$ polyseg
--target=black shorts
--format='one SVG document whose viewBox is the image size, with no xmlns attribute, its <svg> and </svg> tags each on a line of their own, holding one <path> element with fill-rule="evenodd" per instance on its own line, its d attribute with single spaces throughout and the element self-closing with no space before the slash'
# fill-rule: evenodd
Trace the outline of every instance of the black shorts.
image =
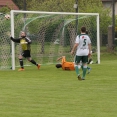
<svg viewBox="0 0 117 117">
<path fill-rule="evenodd" d="M 87 63 L 88 61 L 88 56 L 77 56 L 76 54 L 75 61 L 76 64 L 80 63 L 81 60 L 82 62 L 83 63 Z"/>
<path fill-rule="evenodd" d="M 23 51 L 21 55 L 26 58 L 30 58 L 31 57 L 30 52 L 30 50 L 27 50 Z"/>
</svg>

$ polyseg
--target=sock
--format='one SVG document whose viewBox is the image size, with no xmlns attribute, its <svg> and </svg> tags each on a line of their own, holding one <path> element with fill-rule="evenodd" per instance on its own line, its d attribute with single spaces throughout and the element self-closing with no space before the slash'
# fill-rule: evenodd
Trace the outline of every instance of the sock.
<svg viewBox="0 0 117 117">
<path fill-rule="evenodd" d="M 38 64 L 33 60 L 29 61 L 33 64 L 35 64 L 37 67 Z"/>
<path fill-rule="evenodd" d="M 90 67 L 87 67 L 87 69 L 90 69 Z"/>
<path fill-rule="evenodd" d="M 19 59 L 20 64 L 21 68 L 24 68 L 23 64 L 23 60 L 21 59 Z"/>
<path fill-rule="evenodd" d="M 86 72 L 87 70 L 87 66 L 83 66 L 83 78 L 85 79 Z"/>
<path fill-rule="evenodd" d="M 78 65 L 75 65 L 75 70 L 77 75 L 80 75 Z"/>
</svg>

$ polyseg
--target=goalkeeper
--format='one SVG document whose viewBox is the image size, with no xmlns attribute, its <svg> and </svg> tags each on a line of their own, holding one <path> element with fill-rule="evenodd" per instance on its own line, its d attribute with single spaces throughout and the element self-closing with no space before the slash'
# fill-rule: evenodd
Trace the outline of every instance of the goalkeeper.
<svg viewBox="0 0 117 117">
<path fill-rule="evenodd" d="M 40 65 L 35 62 L 31 57 L 30 53 L 31 49 L 31 45 L 30 47 L 31 43 L 31 40 L 27 37 L 25 32 L 22 31 L 21 33 L 21 37 L 16 39 L 11 36 L 10 38 L 13 42 L 18 43 L 20 43 L 22 50 L 21 54 L 19 56 L 19 61 L 21 68 L 17 71 L 24 71 L 23 59 L 24 58 L 22 57 L 27 58 L 28 61 L 37 66 L 38 70 L 40 67 Z"/>
<path fill-rule="evenodd" d="M 62 68 L 64 70 L 75 70 L 74 66 L 74 62 L 67 62 L 65 56 L 63 56 L 59 58 L 58 57 L 57 61 L 61 60 L 61 64 L 56 64 L 56 68 Z"/>
<path fill-rule="evenodd" d="M 66 57 L 64 56 L 61 57 L 57 59 L 57 61 L 61 60 L 61 64 L 56 64 L 56 68 L 62 68 L 64 70 L 72 70 L 70 71 L 75 70 L 74 62 L 70 62 L 66 61 Z M 88 73 L 87 71 L 88 75 L 89 74 L 91 70 L 91 68 L 87 66 Z M 81 67 L 83 70 L 83 66 L 81 61 Z"/>
</svg>

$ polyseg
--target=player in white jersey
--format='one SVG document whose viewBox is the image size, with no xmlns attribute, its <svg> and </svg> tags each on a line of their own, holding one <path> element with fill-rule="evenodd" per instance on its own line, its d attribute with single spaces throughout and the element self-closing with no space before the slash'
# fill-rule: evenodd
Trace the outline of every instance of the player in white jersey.
<svg viewBox="0 0 117 117">
<path fill-rule="evenodd" d="M 91 51 L 91 41 L 89 37 L 86 33 L 86 27 L 81 27 L 81 34 L 76 37 L 76 40 L 72 50 L 71 53 L 72 55 L 74 52 L 76 48 L 78 50 L 76 50 L 75 65 L 75 70 L 77 74 L 79 80 L 85 80 L 85 77 L 87 69 L 88 55 L 92 54 L 90 53 Z M 83 64 L 83 74 L 82 79 L 79 72 L 79 68 L 80 62 L 81 60 Z"/>
</svg>

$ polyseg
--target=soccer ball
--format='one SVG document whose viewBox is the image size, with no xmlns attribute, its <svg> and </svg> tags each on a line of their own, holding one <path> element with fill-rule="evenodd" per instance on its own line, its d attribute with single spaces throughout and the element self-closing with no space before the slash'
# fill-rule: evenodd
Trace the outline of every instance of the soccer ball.
<svg viewBox="0 0 117 117">
<path fill-rule="evenodd" d="M 10 19 L 10 15 L 8 14 L 6 14 L 5 17 L 8 21 Z"/>
</svg>

